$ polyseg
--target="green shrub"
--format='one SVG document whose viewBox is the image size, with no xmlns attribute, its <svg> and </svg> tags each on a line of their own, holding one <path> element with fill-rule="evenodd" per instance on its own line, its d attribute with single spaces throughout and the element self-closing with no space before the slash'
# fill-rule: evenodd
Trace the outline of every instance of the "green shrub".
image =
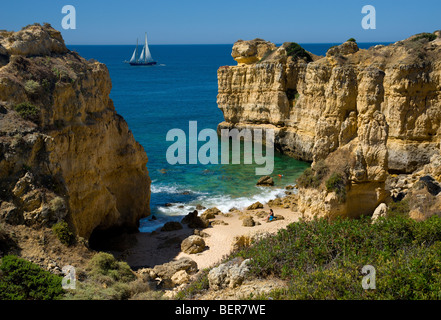
<svg viewBox="0 0 441 320">
<path fill-rule="evenodd" d="M 300 58 L 304 59 L 308 62 L 312 62 L 313 61 L 312 58 L 309 53 L 298 44 L 294 42 L 291 42 L 285 49 L 286 51 L 288 56 L 290 56 L 294 58 Z"/>
<path fill-rule="evenodd" d="M 206 268 L 208 269 L 203 269 L 201 273 L 198 274 L 197 278 L 188 285 L 182 290 L 178 292 L 175 298 L 175 299 L 179 300 L 184 299 L 188 299 L 199 293 L 201 293 L 209 288 L 208 274 L 210 270 L 210 269 Z"/>
<path fill-rule="evenodd" d="M 25 84 L 25 89 L 27 92 L 35 94 L 36 93 L 40 90 L 41 86 L 37 81 L 31 80 L 27 80 Z"/>
<path fill-rule="evenodd" d="M 64 244 L 68 246 L 74 244 L 75 240 L 75 236 L 70 230 L 68 225 L 66 221 L 62 221 L 57 223 L 52 226 L 52 230 L 59 240 Z"/>
<path fill-rule="evenodd" d="M 422 222 L 399 216 L 392 217 L 380 218 L 379 223 L 371 224 L 371 218 L 329 220 L 324 218 L 294 223 L 272 236 L 268 236 L 257 241 L 251 246 L 240 251 L 236 255 L 246 258 L 251 258 L 250 271 L 255 277 L 278 277 L 289 282 L 288 289 L 274 290 L 271 294 L 257 297 L 257 298 L 294 299 L 441 299 L 441 217 L 435 216 Z M 364 265 L 373 265 L 376 270 L 376 290 L 363 290 L 361 283 L 363 276 L 360 271 Z"/>
<path fill-rule="evenodd" d="M 409 215 L 410 209 L 408 199 L 403 199 L 403 200 L 395 202 L 391 202 L 388 207 L 387 214 L 389 216 L 399 216 L 406 217 Z"/>
<path fill-rule="evenodd" d="M 28 120 L 33 121 L 35 122 L 39 120 L 40 114 L 40 108 L 31 104 L 27 102 L 23 102 L 15 106 L 14 109 L 22 118 Z"/>
<path fill-rule="evenodd" d="M 0 300 L 51 300 L 61 298 L 64 293 L 61 285 L 62 277 L 54 275 L 47 271 L 42 269 L 38 265 L 12 255 L 9 255 L 2 258 L 0 269 L 2 273 L 0 277 Z"/>
<path fill-rule="evenodd" d="M 338 196 L 340 200 L 340 201 L 344 202 L 346 199 L 346 186 L 347 182 L 345 178 L 342 174 L 334 172 L 331 175 L 325 183 L 327 191 L 331 192 L 335 192 Z"/>
<path fill-rule="evenodd" d="M 89 261 L 88 266 L 90 270 L 90 274 L 94 277 L 106 281 L 106 276 L 112 281 L 130 282 L 136 279 L 136 277 L 130 267 L 126 262 L 118 261 L 111 254 L 103 252 L 99 252 Z"/>
<path fill-rule="evenodd" d="M 307 168 L 297 180 L 297 184 L 301 187 L 306 188 L 318 188 L 324 178 L 328 173 L 329 169 L 324 161 L 319 161 L 315 164 L 314 168 Z"/>
<path fill-rule="evenodd" d="M 71 300 L 111 300 L 144 299 L 153 300 L 162 298 L 162 293 L 152 290 L 152 285 L 140 277 L 138 279 L 130 268 L 127 263 L 118 261 L 111 254 L 103 252 L 99 252 L 92 257 L 89 261 L 81 282 L 77 282 L 76 290 L 69 291 L 65 298 Z"/>
<path fill-rule="evenodd" d="M 427 39 L 430 42 L 436 39 L 437 37 L 438 36 L 432 33 L 423 33 L 416 36 L 411 40 L 416 41 L 423 39 Z"/>
<path fill-rule="evenodd" d="M 352 38 L 351 38 L 346 41 L 348 42 L 355 42 L 356 44 L 356 39 Z"/>
</svg>

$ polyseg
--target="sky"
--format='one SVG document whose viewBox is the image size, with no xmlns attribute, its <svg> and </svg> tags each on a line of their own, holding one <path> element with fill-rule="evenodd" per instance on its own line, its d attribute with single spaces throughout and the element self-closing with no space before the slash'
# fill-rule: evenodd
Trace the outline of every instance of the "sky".
<svg viewBox="0 0 441 320">
<path fill-rule="evenodd" d="M 250 40 L 258 37 L 276 43 L 291 41 L 301 43 L 341 43 L 352 37 L 359 42 L 393 42 L 404 39 L 416 33 L 431 32 L 441 29 L 441 0 L 339 0 L 333 1 L 327 0 L 303 1 L 293 0 L 235 0 L 214 1 L 210 0 L 106 0 L 41 0 L 37 1 L 12 0 L 2 3 L 0 11 L 0 29 L 17 31 L 28 24 L 47 22 L 61 32 L 67 45 L 90 44 L 133 44 L 137 38 L 143 39 L 144 32 L 148 32 L 149 44 L 233 44 L 237 39 Z M 365 4 L 375 6 L 376 18 L 376 29 L 363 29 L 361 21 L 367 15 L 362 13 L 362 8 Z M 63 29 L 62 20 L 67 14 L 62 14 L 62 8 L 66 5 L 75 6 L 76 20 L 76 29 Z"/>
</svg>

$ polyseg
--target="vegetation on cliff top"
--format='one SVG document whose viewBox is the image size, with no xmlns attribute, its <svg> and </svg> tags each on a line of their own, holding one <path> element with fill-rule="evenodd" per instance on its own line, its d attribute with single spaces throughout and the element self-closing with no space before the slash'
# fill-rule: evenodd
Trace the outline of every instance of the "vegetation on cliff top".
<svg viewBox="0 0 441 320">
<path fill-rule="evenodd" d="M 162 293 L 158 291 L 154 291 L 144 279 L 137 277 L 126 262 L 116 260 L 114 256 L 108 253 L 103 252 L 99 252 L 89 261 L 86 270 L 80 272 L 79 277 L 82 281 L 77 281 L 75 290 L 69 291 L 64 299 L 79 300 L 114 300 L 137 299 L 149 300 L 161 298 Z"/>
<path fill-rule="evenodd" d="M 441 218 L 436 215 L 421 223 L 399 215 L 381 219 L 373 225 L 369 216 L 357 220 L 341 219 L 330 221 L 323 219 L 293 223 L 276 235 L 265 238 L 255 243 L 250 247 L 241 251 L 237 255 L 252 259 L 251 271 L 255 277 L 264 277 L 275 276 L 286 280 L 289 284 L 288 289 L 278 290 L 271 293 L 270 297 L 278 299 L 441 299 Z M 361 286 L 363 275 L 361 271 L 364 265 L 373 265 L 376 269 L 376 290 L 364 290 Z"/>
<path fill-rule="evenodd" d="M 74 233 L 70 231 L 68 224 L 64 221 L 61 221 L 52 226 L 52 230 L 57 237 L 61 242 L 67 246 L 68 246 L 72 245 L 75 241 L 75 237 Z"/>
<path fill-rule="evenodd" d="M 269 235 L 254 241 L 252 245 L 230 255 L 227 260 L 240 256 L 245 259 L 251 258 L 250 271 L 250 278 L 280 278 L 288 284 L 286 288 L 273 290 L 268 294 L 255 296 L 250 292 L 250 299 L 343 299 L 348 300 L 371 299 L 441 299 L 441 217 L 435 216 L 421 222 L 417 222 L 403 215 L 402 210 L 392 208 L 389 212 L 390 216 L 381 218 L 373 225 L 370 217 L 363 217 L 359 219 L 339 219 L 331 220 L 323 218 L 310 221 L 301 221 L 291 224 L 285 229 L 280 230 L 276 235 Z M 199 293 L 203 293 L 209 288 L 207 278 L 208 270 L 204 270 L 198 279 L 177 295 L 181 299 L 192 299 Z M 362 284 L 363 277 L 362 268 L 367 265 L 373 266 L 376 271 L 376 289 L 364 290 Z"/>
<path fill-rule="evenodd" d="M 288 57 L 289 56 L 290 56 L 297 59 L 298 58 L 304 59 L 308 62 L 312 62 L 313 60 L 309 53 L 298 44 L 294 42 L 292 42 L 287 45 L 285 49 Z"/>
<path fill-rule="evenodd" d="M 324 178 L 328 175 L 329 171 L 328 167 L 324 161 L 319 161 L 315 164 L 314 168 L 307 168 L 297 180 L 298 187 L 299 186 L 303 188 L 318 188 L 321 184 Z"/>
<path fill-rule="evenodd" d="M 13 255 L 9 255 L 2 258 L 0 266 L 0 300 L 50 300 L 59 299 L 63 296 L 64 292 L 61 285 L 62 277 L 53 274 L 47 271 L 42 269 L 37 265 Z"/>
<path fill-rule="evenodd" d="M 40 108 L 27 102 L 23 102 L 15 106 L 14 109 L 23 119 L 28 120 L 35 122 L 39 121 L 40 113 Z"/>
<path fill-rule="evenodd" d="M 433 33 L 422 33 L 417 35 L 411 40 L 416 41 L 423 39 L 427 39 L 430 42 L 436 39 L 437 37 L 437 35 Z"/>
</svg>

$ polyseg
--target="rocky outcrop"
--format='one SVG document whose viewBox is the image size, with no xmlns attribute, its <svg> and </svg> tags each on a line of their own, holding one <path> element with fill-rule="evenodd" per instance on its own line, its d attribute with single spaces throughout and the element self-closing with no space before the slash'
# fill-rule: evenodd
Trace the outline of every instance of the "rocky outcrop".
<svg viewBox="0 0 441 320">
<path fill-rule="evenodd" d="M 210 222 L 206 219 L 202 217 L 198 216 L 198 212 L 199 211 L 195 210 L 193 212 L 189 212 L 181 221 L 182 224 L 186 224 L 189 228 L 201 228 L 203 229 L 208 227 Z"/>
<path fill-rule="evenodd" d="M 197 264 L 194 260 L 184 257 L 177 260 L 173 260 L 169 262 L 159 265 L 154 266 L 154 268 L 145 268 L 138 270 L 138 274 L 145 275 L 148 279 L 156 282 L 158 286 L 166 289 L 172 288 L 177 285 L 180 285 L 189 281 L 189 276 L 195 274 L 198 270 Z"/>
<path fill-rule="evenodd" d="M 256 185 L 259 186 L 274 186 L 274 182 L 272 177 L 268 176 L 263 176 L 257 181 Z"/>
<path fill-rule="evenodd" d="M 209 284 L 210 289 L 217 290 L 228 287 L 230 288 L 234 288 L 242 284 L 242 283 L 246 278 L 249 272 L 248 264 L 252 261 L 249 259 L 244 260 L 240 258 L 236 258 L 211 269 L 208 274 L 208 278 Z"/>
<path fill-rule="evenodd" d="M 79 236 L 89 238 L 93 231 L 120 228 L 136 229 L 139 219 L 149 214 L 150 182 L 146 166 L 147 156 L 142 146 L 136 142 L 124 119 L 117 114 L 110 98 L 111 82 L 106 66 L 96 61 L 88 61 L 66 48 L 60 33 L 48 25 L 41 26 L 36 24 L 15 32 L 0 32 L 0 199 L 2 211 L 0 217 L 14 223 L 49 225 L 62 219 L 67 220 Z"/>
<path fill-rule="evenodd" d="M 275 149 L 302 160 L 314 162 L 324 161 L 331 170 L 319 188 L 306 189 L 299 192 L 299 210 L 306 215 L 333 215 L 356 216 L 372 213 L 388 196 L 385 185 L 389 173 L 410 173 L 429 163 L 432 156 L 440 154 L 441 118 L 441 40 L 437 32 L 435 37 L 421 34 L 387 46 L 376 46 L 366 50 L 360 50 L 355 42 L 350 41 L 330 49 L 324 58 L 310 55 L 310 59 L 291 53 L 287 44 L 271 51 L 264 59 L 250 59 L 249 54 L 257 44 L 240 42 L 233 47 L 234 57 L 239 65 L 218 68 L 218 105 L 224 115 L 225 121 L 219 124 L 219 128 L 262 128 L 275 130 Z M 325 187 L 325 183 L 335 171 L 345 178 L 345 199 L 331 189 Z M 250 46 L 250 50 L 245 50 L 244 45 Z M 246 57 L 239 56 L 242 51 Z"/>
</svg>

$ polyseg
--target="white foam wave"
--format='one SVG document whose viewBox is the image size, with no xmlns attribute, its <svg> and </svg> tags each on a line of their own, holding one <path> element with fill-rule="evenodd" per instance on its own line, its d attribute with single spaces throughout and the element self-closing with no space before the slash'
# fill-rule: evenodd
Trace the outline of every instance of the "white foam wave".
<svg viewBox="0 0 441 320">
<path fill-rule="evenodd" d="M 161 193 L 178 194 L 182 194 L 186 192 L 190 192 L 190 193 L 198 195 L 203 195 L 207 193 L 205 193 L 191 190 L 191 189 L 178 185 L 166 185 L 156 184 L 152 183 L 150 189 L 151 189 L 151 193 Z"/>
<path fill-rule="evenodd" d="M 200 195 L 193 201 L 186 203 L 172 203 L 168 206 L 159 206 L 155 208 L 152 213 L 156 216 L 157 220 L 151 221 L 147 221 L 148 218 L 141 222 L 140 231 L 143 232 L 151 232 L 162 226 L 166 221 L 180 221 L 185 215 L 194 210 L 195 210 L 197 205 L 201 205 L 207 208 L 216 207 L 223 212 L 227 212 L 233 207 L 241 210 L 258 201 L 262 203 L 267 203 L 268 201 L 278 197 L 283 197 L 285 194 L 285 188 L 276 188 L 256 187 L 256 194 L 245 197 L 233 197 L 229 195 L 210 195 L 206 193 L 199 193 Z M 190 190 L 177 185 L 170 185 L 164 186 L 155 184 L 151 186 L 152 192 L 155 193 L 165 192 L 170 193 L 180 193 Z M 200 210 L 201 214 L 204 210 Z M 292 190 L 295 192 L 298 190 Z"/>
<path fill-rule="evenodd" d="M 228 195 L 201 195 L 195 200 L 188 203 L 173 203 L 169 206 L 160 206 L 156 209 L 159 214 L 167 216 L 179 216 L 187 214 L 187 213 L 196 209 L 196 205 L 201 205 L 207 208 L 216 207 L 223 212 L 226 212 L 233 207 L 241 210 L 258 201 L 262 203 L 265 203 L 277 197 L 284 196 L 284 189 L 277 189 L 259 188 L 259 192 L 248 197 L 239 197 L 235 198 Z"/>
</svg>

